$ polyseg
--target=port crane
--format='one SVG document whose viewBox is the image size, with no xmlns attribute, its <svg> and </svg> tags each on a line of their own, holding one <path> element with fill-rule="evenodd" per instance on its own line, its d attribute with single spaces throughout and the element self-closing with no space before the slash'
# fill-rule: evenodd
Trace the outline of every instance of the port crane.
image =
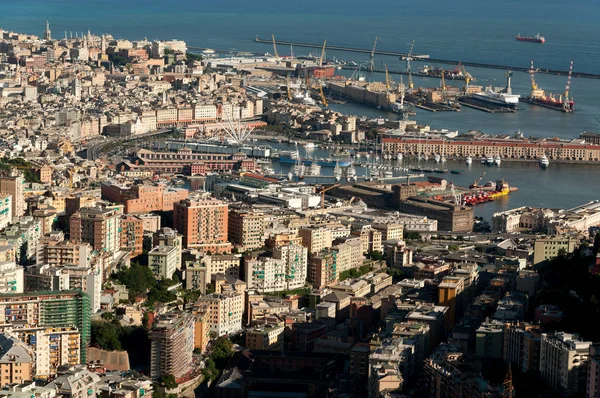
<svg viewBox="0 0 600 398">
<path fill-rule="evenodd" d="M 538 86 L 535 80 L 535 72 L 537 71 L 534 67 L 534 60 L 531 60 L 531 66 L 529 72 L 531 80 L 531 83 L 532 91 L 534 91 L 538 89 Z"/>
<path fill-rule="evenodd" d="M 376 37 L 374 43 L 373 47 L 370 54 L 370 58 L 369 62 L 368 71 L 373 72 L 375 69 L 374 57 L 376 49 L 376 46 L 378 41 L 378 37 Z"/>
<path fill-rule="evenodd" d="M 401 58 L 401 60 L 405 60 L 406 62 L 406 66 L 405 71 L 407 72 L 408 76 L 408 85 L 409 89 L 415 88 L 412 79 L 412 74 L 410 62 L 413 58 L 414 40 L 413 40 L 410 46 L 410 47 L 409 51 L 407 55 Z"/>
<path fill-rule="evenodd" d="M 566 112 L 570 112 L 573 110 L 572 109 L 569 104 L 569 93 L 572 75 L 573 65 L 573 60 L 571 60 L 570 65 L 568 76 L 568 78 L 563 97 L 563 111 Z"/>
<path fill-rule="evenodd" d="M 280 62 L 280 58 L 277 52 L 276 44 L 276 40 L 275 39 L 274 34 L 272 34 L 272 40 L 273 44 L 274 54 L 276 60 L 276 64 L 279 64 Z"/>
<path fill-rule="evenodd" d="M 445 99 L 446 97 L 446 91 L 445 76 L 445 72 L 446 71 L 442 70 L 441 75 L 441 82 L 442 98 Z"/>
<path fill-rule="evenodd" d="M 323 61 L 326 60 L 325 56 L 325 52 L 327 40 L 324 40 L 324 41 L 321 53 L 319 60 L 319 66 L 321 66 L 323 65 Z"/>
<path fill-rule="evenodd" d="M 464 90 L 465 96 L 468 92 L 469 84 L 472 79 L 472 78 L 471 74 L 467 72 L 463 64 L 461 63 L 459 63 L 460 70 L 462 73 L 463 74 L 465 83 L 463 87 L 464 87 Z"/>
<path fill-rule="evenodd" d="M 479 186 L 479 184 L 483 178 L 486 174 L 485 170 L 477 180 L 474 180 L 473 184 L 470 185 L 470 188 L 475 188 Z"/>
</svg>

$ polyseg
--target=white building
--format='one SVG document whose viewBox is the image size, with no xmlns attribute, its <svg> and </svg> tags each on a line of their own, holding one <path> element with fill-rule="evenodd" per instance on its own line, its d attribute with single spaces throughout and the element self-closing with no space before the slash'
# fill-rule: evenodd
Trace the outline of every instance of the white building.
<svg viewBox="0 0 600 398">
<path fill-rule="evenodd" d="M 161 246 L 156 247 L 148 253 L 148 263 L 156 279 L 171 279 L 177 268 L 180 256 L 180 248 L 173 246 Z"/>
<path fill-rule="evenodd" d="M 24 289 L 24 270 L 22 266 L 17 265 L 13 262 L 2 262 L 0 265 L 0 293 L 23 293 Z"/>
<path fill-rule="evenodd" d="M 242 329 L 242 315 L 244 311 L 244 294 L 235 292 L 221 294 L 215 293 L 201 297 L 198 302 L 209 314 L 209 318 L 210 331 L 215 333 L 218 336 L 234 333 Z"/>
<path fill-rule="evenodd" d="M 6 193 L 2 193 L 4 194 L 0 194 L 0 230 L 4 229 L 11 223 L 13 214 L 12 211 L 12 195 Z"/>
<path fill-rule="evenodd" d="M 577 335 L 560 332 L 553 335 L 546 334 L 542 334 L 540 349 L 540 374 L 542 379 L 554 390 L 562 390 L 568 392 L 574 392 L 581 388 L 581 383 L 585 383 L 588 358 L 591 342 L 587 342 L 581 341 Z"/>
<path fill-rule="evenodd" d="M 273 258 L 282 260 L 285 266 L 286 290 L 292 290 L 304 287 L 308 274 L 308 249 L 302 245 L 290 244 L 273 249 Z"/>
<path fill-rule="evenodd" d="M 282 260 L 269 257 L 256 257 L 258 258 L 247 259 L 245 262 L 246 277 L 245 279 L 248 285 L 248 290 L 255 290 L 261 293 L 282 291 L 286 290 L 286 263 Z"/>
</svg>

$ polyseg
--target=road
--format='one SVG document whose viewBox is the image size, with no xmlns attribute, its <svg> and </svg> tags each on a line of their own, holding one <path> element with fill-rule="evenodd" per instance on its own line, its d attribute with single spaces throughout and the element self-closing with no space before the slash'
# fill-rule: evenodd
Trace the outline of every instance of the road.
<svg viewBox="0 0 600 398">
<path fill-rule="evenodd" d="M 169 129 L 161 129 L 150 133 L 139 135 L 124 137 L 115 137 L 107 138 L 97 143 L 95 143 L 88 147 L 86 151 L 86 158 L 90 160 L 96 160 L 99 156 L 106 145 L 114 143 L 121 142 L 133 141 L 150 137 L 172 132 L 173 131 L 170 127 Z"/>
</svg>

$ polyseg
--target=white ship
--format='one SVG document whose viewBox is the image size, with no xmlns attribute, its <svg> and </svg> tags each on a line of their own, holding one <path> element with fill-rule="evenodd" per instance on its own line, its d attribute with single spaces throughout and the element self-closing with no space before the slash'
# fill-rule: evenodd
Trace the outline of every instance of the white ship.
<svg viewBox="0 0 600 398">
<path fill-rule="evenodd" d="M 469 155 L 466 159 L 466 163 L 467 165 L 471 165 L 473 161 L 472 157 L 470 156 Z"/>
<path fill-rule="evenodd" d="M 403 154 L 400 152 L 398 152 L 397 155 L 397 160 L 399 161 L 403 160 Z"/>
<path fill-rule="evenodd" d="M 473 94 L 473 98 L 481 101 L 505 107 L 515 108 L 519 104 L 520 95 L 516 94 L 512 94 L 510 82 L 511 82 L 512 72 L 508 71 L 506 74 L 507 80 L 507 84 L 505 89 L 499 90 L 495 90 L 490 86 L 486 87 L 484 91 Z"/>
<path fill-rule="evenodd" d="M 274 175 L 275 173 L 274 169 L 272 167 L 268 166 L 263 166 L 262 169 L 262 173 L 265 175 Z"/>
<path fill-rule="evenodd" d="M 500 155 L 497 155 L 494 159 L 494 163 L 499 166 L 500 165 L 502 160 Z"/>
<path fill-rule="evenodd" d="M 306 168 L 304 165 L 300 164 L 299 165 L 295 165 L 293 169 L 293 174 L 299 178 L 302 179 L 304 176 L 306 169 Z"/>
<path fill-rule="evenodd" d="M 315 144 L 312 142 L 308 142 L 304 144 L 304 147 L 308 149 L 310 149 L 315 148 Z"/>
<path fill-rule="evenodd" d="M 356 171 L 353 165 L 350 165 L 347 170 L 347 179 L 350 180 L 356 180 Z"/>
<path fill-rule="evenodd" d="M 439 154 L 435 154 L 434 159 L 434 160 L 436 163 L 440 162 L 441 158 Z"/>
<path fill-rule="evenodd" d="M 297 103 L 300 103 L 306 105 L 312 105 L 310 106 L 316 105 L 316 101 L 311 97 L 309 92 L 307 89 L 304 93 L 300 92 L 298 92 L 294 93 L 293 97 L 293 101 Z"/>
<path fill-rule="evenodd" d="M 550 163 L 548 157 L 546 155 L 542 155 L 540 158 L 540 166 L 544 168 L 548 167 Z"/>
<path fill-rule="evenodd" d="M 337 161 L 333 171 L 333 175 L 336 181 L 339 181 L 341 178 L 342 174 L 342 170 Z"/>
<path fill-rule="evenodd" d="M 494 163 L 494 157 L 492 156 L 487 156 L 486 158 L 486 162 L 489 166 L 490 165 Z"/>
</svg>

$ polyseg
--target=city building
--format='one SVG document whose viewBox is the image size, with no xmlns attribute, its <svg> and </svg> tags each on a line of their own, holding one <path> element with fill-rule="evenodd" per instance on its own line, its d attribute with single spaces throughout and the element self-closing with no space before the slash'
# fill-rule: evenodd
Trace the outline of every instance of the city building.
<svg viewBox="0 0 600 398">
<path fill-rule="evenodd" d="M 539 368 L 541 337 L 541 332 L 539 325 L 535 325 L 526 323 L 506 323 L 504 329 L 503 357 L 505 362 L 514 366 L 514 368 L 526 373 L 531 372 L 537 372 Z"/>
<path fill-rule="evenodd" d="M 255 290 L 261 293 L 270 292 L 277 292 L 286 290 L 286 263 L 282 260 L 264 256 L 250 257 L 245 258 L 245 280 L 250 290 Z"/>
<path fill-rule="evenodd" d="M 406 213 L 423 216 L 433 219 L 438 220 L 438 229 L 443 231 L 458 232 L 472 232 L 474 223 L 473 207 L 458 206 L 454 204 L 416 196 L 400 201 L 398 210 Z"/>
<path fill-rule="evenodd" d="M 12 221 L 13 215 L 12 211 L 13 211 L 13 198 L 11 194 L 7 193 L 0 193 L 0 230 L 5 229 Z"/>
<path fill-rule="evenodd" d="M 265 216 L 263 212 L 252 210 L 234 208 L 230 208 L 228 218 L 228 233 L 229 241 L 233 243 L 241 252 L 249 250 L 258 249 L 264 246 L 265 242 L 264 232 Z"/>
<path fill-rule="evenodd" d="M 0 293 L 23 293 L 24 289 L 24 269 L 22 266 L 18 265 L 13 262 L 0 262 Z"/>
<path fill-rule="evenodd" d="M 246 349 L 255 350 L 262 350 L 283 351 L 284 347 L 284 326 L 271 325 L 267 324 L 262 326 L 257 326 L 246 331 Z"/>
<path fill-rule="evenodd" d="M 460 295 L 464 290 L 464 279 L 461 277 L 457 277 L 445 276 L 438 286 L 438 305 L 449 307 L 446 316 L 447 325 L 446 326 L 447 330 L 452 330 L 457 319 L 457 310 L 461 310 L 462 302 Z M 463 314 L 459 313 L 459 317 Z"/>
<path fill-rule="evenodd" d="M 80 346 L 80 363 L 86 363 L 87 349 L 91 336 L 91 305 L 89 296 L 79 291 L 61 291 L 59 292 L 33 292 L 18 294 L 0 294 L 0 324 L 11 324 L 14 328 L 23 327 L 64 327 L 69 328 L 74 327 L 78 329 L 81 335 Z"/>
<path fill-rule="evenodd" d="M 587 366 L 591 343 L 583 341 L 576 335 L 560 332 L 553 334 L 543 333 L 541 337 L 539 369 L 542 380 L 546 382 L 552 389 L 571 394 L 582 391 L 586 385 L 587 370 Z"/>
<path fill-rule="evenodd" d="M 172 279 L 173 275 L 177 269 L 177 266 L 180 261 L 181 255 L 180 248 L 173 246 L 159 246 L 156 247 L 148 253 L 148 264 L 152 271 L 156 279 Z"/>
<path fill-rule="evenodd" d="M 590 345 L 589 354 L 589 360 L 587 372 L 587 380 L 586 397 L 595 398 L 600 396 L 600 353 L 597 348 L 599 348 L 597 343 Z"/>
<path fill-rule="evenodd" d="M 185 248 L 194 248 L 209 254 L 227 253 L 231 251 L 231 245 L 228 241 L 228 206 L 225 202 L 206 196 L 198 195 L 179 202 L 174 205 L 174 226 L 179 232 L 183 234 L 183 244 Z"/>
<path fill-rule="evenodd" d="M 124 251 L 129 251 L 131 257 L 136 257 L 142 254 L 143 250 L 143 244 L 144 232 L 142 219 L 136 216 L 128 215 L 121 216 L 121 238 L 120 249 Z"/>
<path fill-rule="evenodd" d="M 244 295 L 236 292 L 225 292 L 223 293 L 215 293 L 206 295 L 199 298 L 198 305 L 205 308 L 205 310 L 209 315 L 209 319 L 210 331 L 220 336 L 237 332 L 242 329 L 242 317 L 244 310 Z"/>
<path fill-rule="evenodd" d="M 155 321 L 149 333 L 149 338 L 151 343 L 150 360 L 150 377 L 156 381 L 165 375 L 172 375 L 177 379 L 187 374 L 192 368 L 192 356 L 194 348 L 194 331 L 195 323 L 193 315 L 186 313 L 172 312 L 160 316 Z"/>
<path fill-rule="evenodd" d="M 332 241 L 331 232 L 328 228 L 322 227 L 315 227 L 312 226 L 308 227 L 303 227 L 299 229 L 298 234 L 302 239 L 302 245 L 308 249 L 308 253 L 311 254 L 317 253 L 325 249 L 329 249 L 332 245 Z"/>
<path fill-rule="evenodd" d="M 26 207 L 24 197 L 24 191 L 25 181 L 23 176 L 19 175 L 15 176 L 0 176 L 0 193 L 5 194 L 11 195 L 12 199 L 12 217 L 20 217 L 24 215 Z"/>
<path fill-rule="evenodd" d="M 544 261 L 556 258 L 563 251 L 565 255 L 572 253 L 578 245 L 578 239 L 567 236 L 552 236 L 548 237 L 540 238 L 535 239 L 534 248 L 533 264 L 536 265 Z"/>
<path fill-rule="evenodd" d="M 107 183 L 101 183 L 101 198 L 112 202 L 124 205 L 124 212 L 128 214 L 142 214 L 154 211 L 168 211 L 173 210 L 173 205 L 178 202 L 187 198 L 189 191 L 182 188 L 170 188 L 160 185 L 141 185 L 123 186 Z"/>
<path fill-rule="evenodd" d="M 87 369 L 86 364 L 69 367 L 67 370 L 62 372 L 58 377 L 45 386 L 55 390 L 59 396 L 72 397 L 92 397 L 97 396 L 100 379 L 100 376 L 93 372 Z"/>
<path fill-rule="evenodd" d="M 308 276 L 308 249 L 305 247 L 298 244 L 290 243 L 291 244 L 281 245 L 273 249 L 273 258 L 281 260 L 283 263 L 285 268 L 286 290 L 294 290 L 304 287 Z"/>
<path fill-rule="evenodd" d="M 314 288 L 319 289 L 323 287 L 332 285 L 336 283 L 339 277 L 337 270 L 337 252 L 332 250 L 327 250 L 319 252 L 319 253 L 310 257 L 308 279 Z"/>
<path fill-rule="evenodd" d="M 34 360 L 28 351 L 27 347 L 16 338 L 8 336 L 4 333 L 0 333 L 0 388 L 4 388 L 10 384 L 19 384 L 33 379 L 33 368 Z"/>
<path fill-rule="evenodd" d="M 120 212 L 113 208 L 92 207 L 94 208 L 82 208 L 70 217 L 70 232 L 71 240 L 78 243 L 89 243 L 94 250 L 109 253 L 113 255 L 119 251 L 121 242 L 120 221 Z"/>
<path fill-rule="evenodd" d="M 485 322 L 476 330 L 475 339 L 475 351 L 476 355 L 487 358 L 503 358 L 504 330 L 504 324 L 495 322 Z"/>
</svg>

